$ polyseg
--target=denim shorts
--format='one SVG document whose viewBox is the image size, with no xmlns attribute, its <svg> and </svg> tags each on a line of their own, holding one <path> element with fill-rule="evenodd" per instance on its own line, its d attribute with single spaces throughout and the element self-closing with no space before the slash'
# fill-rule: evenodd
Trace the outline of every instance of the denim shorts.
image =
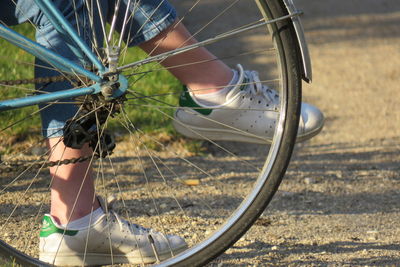
<svg viewBox="0 0 400 267">
<path fill-rule="evenodd" d="M 33 23 L 36 27 L 36 41 L 42 45 L 77 63 L 82 62 L 72 52 L 68 45 L 68 42 L 60 36 L 44 14 L 40 11 L 33 0 L 2 0 L 0 12 L 0 20 L 7 25 L 14 25 L 29 21 Z M 173 6 L 166 0 L 137 0 L 131 2 L 130 7 L 131 21 L 125 24 L 130 26 L 126 28 L 123 40 L 131 46 L 138 45 L 153 38 L 173 23 L 176 19 L 176 12 Z M 65 1 L 67 0 L 54 0 L 53 2 L 73 27 L 77 28 L 78 25 L 80 35 L 85 39 L 88 44 L 93 43 L 93 38 L 96 38 L 98 43 L 103 43 L 103 37 L 101 21 L 106 21 L 110 24 L 113 18 L 114 8 L 117 0 L 100 0 L 99 2 L 101 12 L 93 12 L 89 15 L 85 6 L 84 7 L 85 0 Z M 79 108 L 72 104 L 55 104 L 53 105 L 40 105 L 41 110 L 42 128 L 43 135 L 48 138 L 62 136 L 62 129 L 68 119 L 73 118 Z M 51 70 L 51 66 L 36 58 L 35 77 L 46 77 L 60 75 L 57 71 Z M 37 90 L 49 92 L 72 88 L 72 86 L 68 81 L 48 84 L 39 84 L 35 86 Z M 116 31 L 120 32 L 124 23 L 123 20 L 129 0 L 123 0 L 119 9 L 116 24 Z M 94 22 L 90 23 L 89 16 Z M 97 0 L 92 2 L 97 4 Z M 13 2 L 17 2 L 16 6 Z M 100 10 L 96 8 L 92 10 Z"/>
</svg>

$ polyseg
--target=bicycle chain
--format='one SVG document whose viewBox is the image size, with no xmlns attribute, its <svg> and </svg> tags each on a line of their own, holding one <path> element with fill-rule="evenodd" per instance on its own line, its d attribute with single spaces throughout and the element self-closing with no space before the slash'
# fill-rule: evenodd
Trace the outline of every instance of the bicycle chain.
<svg viewBox="0 0 400 267">
<path fill-rule="evenodd" d="M 92 158 L 97 159 L 100 157 L 96 155 L 90 155 L 90 156 L 75 158 L 68 159 L 56 161 L 43 161 L 32 163 L 33 162 L 25 163 L 18 161 L 2 162 L 0 158 L 0 175 L 2 174 L 16 172 L 26 170 L 38 170 L 55 166 L 71 164 L 83 162 L 88 160 Z M 4 85 L 8 86 L 28 84 L 37 84 L 67 81 L 73 78 L 63 75 L 58 76 L 42 77 L 29 79 L 9 80 L 0 80 L 0 85 Z"/>
<path fill-rule="evenodd" d="M 60 76 L 42 77 L 29 79 L 9 80 L 0 80 L 0 85 L 8 85 L 6 86 L 29 84 L 39 84 L 44 83 L 59 82 L 66 81 L 70 79 L 70 77 L 62 75 L 58 75 Z"/>
<path fill-rule="evenodd" d="M 96 155 L 91 155 L 89 156 L 81 157 L 55 161 L 37 161 L 33 163 L 32 162 L 26 163 L 20 163 L 19 161 L 5 162 L 1 162 L 0 160 L 0 175 L 3 174 L 10 173 L 27 170 L 39 170 L 51 167 L 63 165 L 79 163 L 84 162 L 91 159 L 97 159 L 100 157 Z"/>
</svg>

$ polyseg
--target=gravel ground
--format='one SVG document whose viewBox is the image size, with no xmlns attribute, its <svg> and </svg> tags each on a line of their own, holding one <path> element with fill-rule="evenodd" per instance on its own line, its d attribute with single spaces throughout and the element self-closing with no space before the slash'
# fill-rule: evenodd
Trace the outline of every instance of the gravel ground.
<svg viewBox="0 0 400 267">
<path fill-rule="evenodd" d="M 326 123 L 323 131 L 310 141 L 298 145 L 284 181 L 269 207 L 251 229 L 228 251 L 210 264 L 210 266 L 359 266 L 400 265 L 400 164 L 400 118 L 399 99 L 396 94 L 400 83 L 400 3 L 396 0 L 363 0 L 343 1 L 327 0 L 323 1 L 297 0 L 296 5 L 306 12 L 303 21 L 313 62 L 314 79 L 312 85 L 305 85 L 304 99 L 320 108 L 325 113 Z M 151 183 L 156 189 L 152 197 L 143 193 L 135 180 L 124 181 L 124 177 L 133 177 L 141 174 L 142 164 L 139 158 L 127 160 L 124 153 L 135 151 L 129 145 L 123 143 L 115 154 L 118 160 L 125 163 L 115 170 L 121 177 L 122 194 L 128 199 L 127 204 L 135 214 L 137 223 L 151 224 L 156 212 L 163 214 L 163 224 L 176 225 L 170 229 L 187 238 L 196 239 L 190 227 L 197 229 L 196 236 L 201 237 L 210 233 L 210 222 L 219 223 L 212 212 L 222 214 L 232 206 L 236 199 L 223 196 L 215 198 L 219 191 L 226 192 L 233 189 L 244 194 L 249 187 L 234 182 L 239 175 L 248 179 L 254 177 L 251 166 L 237 171 L 236 159 L 215 153 L 200 156 L 192 155 L 180 147 L 179 143 L 172 144 L 173 155 L 160 153 L 151 158 L 150 154 L 143 151 L 139 152 L 150 167 L 152 160 L 163 162 L 170 168 L 180 174 L 171 188 L 193 177 L 190 172 L 180 173 L 181 163 L 175 159 L 186 155 L 214 176 L 215 180 L 204 178 L 200 186 L 181 191 L 175 197 L 181 200 L 187 213 L 182 215 L 171 197 L 164 198 L 163 190 L 168 190 L 156 170 L 148 175 L 159 178 Z M 8 197 L 1 200 L 0 213 L 0 224 L 5 224 L 6 214 L 17 202 L 18 207 L 14 213 L 16 227 L 27 239 L 28 249 L 37 253 L 37 238 L 31 238 L 39 230 L 37 225 L 26 219 L 30 213 L 33 220 L 39 221 L 39 217 L 31 215 L 48 210 L 48 174 L 42 171 L 31 186 L 24 178 L 14 184 Z M 244 154 L 244 159 L 257 165 L 261 149 L 256 146 L 246 146 L 249 152 Z M 222 209 L 210 212 L 196 209 L 196 201 L 200 204 L 203 200 Z M 17 232 L 3 234 L 3 239 L 10 242 L 25 242 L 19 240 Z M 160 211 L 151 210 L 153 198 L 163 200 Z M 260 58 L 245 63 L 257 68 Z M 32 188 L 29 196 L 21 193 L 27 185 Z M 118 190 L 111 182 L 102 188 Z M 185 219 L 188 215 L 193 219 L 188 229 Z M 108 168 L 105 172 L 112 173 L 114 169 Z M 258 42 L 255 37 L 251 42 Z"/>
<path fill-rule="evenodd" d="M 263 266 L 267 265 L 282 266 L 365 266 L 400 265 L 400 164 L 400 114 L 398 93 L 400 81 L 400 2 L 393 0 L 316 1 L 306 0 L 296 0 L 297 6 L 305 12 L 303 19 L 313 63 L 314 80 L 312 84 L 305 86 L 304 99 L 322 109 L 326 117 L 326 124 L 322 133 L 310 141 L 298 146 L 285 179 L 278 193 L 261 218 L 271 222 L 267 227 L 257 224 L 231 249 L 212 264 L 216 266 Z"/>
</svg>

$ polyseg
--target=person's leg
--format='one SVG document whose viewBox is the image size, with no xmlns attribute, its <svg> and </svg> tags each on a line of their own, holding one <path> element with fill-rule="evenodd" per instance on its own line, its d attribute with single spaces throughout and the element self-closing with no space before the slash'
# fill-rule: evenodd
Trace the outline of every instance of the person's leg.
<svg viewBox="0 0 400 267">
<path fill-rule="evenodd" d="M 92 171 L 89 162 L 71 164 L 56 166 L 50 168 L 50 174 L 52 178 L 51 191 L 51 202 L 50 213 L 58 223 L 66 224 L 88 214 L 93 210 L 99 208 L 99 204 L 97 200 L 94 196 L 95 189 L 93 183 Z M 44 109 L 41 112 L 43 133 L 48 139 L 46 143 L 50 153 L 50 160 L 53 161 L 76 158 L 93 154 L 91 149 L 87 146 L 82 149 L 73 149 L 66 147 L 62 141 L 63 129 L 65 122 L 75 116 L 78 110 L 77 106 L 64 104 L 60 105 L 55 104 L 49 106 L 45 104 L 39 107 Z M 51 50 L 56 51 L 65 57 L 78 63 L 81 61 L 76 56 L 70 49 L 66 41 L 59 34 L 43 14 L 39 10 L 37 13 L 31 15 L 30 20 L 36 24 L 36 38 L 37 42 Z M 52 69 L 51 64 L 36 58 L 35 77 L 48 77 L 60 75 L 60 73 Z M 60 0 L 53 2 L 63 13 L 72 25 L 76 28 L 76 22 L 71 3 Z M 57 82 L 59 83 L 38 84 L 37 89 L 44 91 L 51 92 L 65 89 L 69 89 L 73 87 L 70 82 Z M 20 7 L 19 11 L 21 15 L 26 13 L 29 8 L 35 9 L 35 5 L 26 1 L 19 1 Z M 81 1 L 76 1 L 75 9 L 83 12 L 84 8 Z M 89 31 L 84 31 L 81 26 L 80 32 L 91 32 Z M 26 3 L 25 6 L 20 3 Z"/>
<path fill-rule="evenodd" d="M 271 142 L 275 129 L 278 114 L 273 110 L 279 107 L 279 97 L 277 93 L 261 83 L 257 72 L 245 70 L 239 65 L 235 72 L 204 48 L 198 48 L 188 52 L 170 57 L 160 62 L 165 67 L 189 89 L 181 94 L 180 104 L 186 108 L 178 109 L 175 113 L 175 119 L 173 123 L 177 131 L 186 136 L 199 139 L 222 140 L 261 143 L 267 143 Z M 170 26 L 155 37 L 139 45 L 143 50 L 152 55 L 158 54 L 196 43 L 196 41 L 186 29 L 182 23 Z M 324 122 L 324 117 L 320 109 L 302 102 L 300 122 L 298 133 L 298 141 L 306 140 L 314 136 L 322 129 Z M 255 110 L 243 110 L 243 107 L 251 107 Z M 205 62 L 200 64 L 189 64 L 196 62 Z M 204 109 L 195 109 L 200 106 Z M 218 109 L 212 110 L 218 105 Z"/>
<path fill-rule="evenodd" d="M 126 22 L 122 21 L 123 15 L 121 11 L 118 17 L 122 19 L 117 21 L 116 28 L 120 33 L 124 24 L 129 24 L 128 31 L 124 32 L 125 41 L 130 46 L 138 46 L 150 55 L 155 55 L 189 45 L 197 43 L 195 39 L 185 27 L 182 23 L 178 23 L 176 11 L 167 1 L 148 0 L 140 1 L 140 6 L 129 5 L 134 15 L 130 21 Z M 201 47 L 175 56 L 169 57 L 161 62 L 171 73 L 194 93 L 199 96 L 204 94 L 203 98 L 208 98 L 210 93 L 221 92 L 226 86 L 231 85 L 235 76 L 233 71 L 225 63 L 218 59 L 204 47 Z M 120 10 L 127 10 L 127 1 L 123 1 Z"/>
<path fill-rule="evenodd" d="M 94 210 L 100 207 L 98 202 L 95 196 L 95 192 L 93 178 L 93 172 L 89 161 L 84 161 L 86 162 L 50 167 L 50 173 L 52 178 L 51 193 L 51 203 L 50 214 L 55 218 L 58 223 L 66 225 L 67 223 L 78 219 L 87 215 Z M 51 138 L 47 140 L 47 146 L 51 151 L 50 161 L 54 161 L 66 159 L 78 158 L 84 156 L 92 155 L 92 151 L 87 145 L 81 149 L 74 149 L 66 147 L 60 138 Z"/>
<path fill-rule="evenodd" d="M 233 71 L 225 63 L 218 59 L 205 48 L 201 47 L 176 56 L 169 57 L 160 63 L 165 67 L 179 80 L 188 87 L 196 94 L 202 94 L 211 93 L 222 89 L 229 84 L 233 76 Z M 152 55 L 155 55 L 176 49 L 185 46 L 193 44 L 197 42 L 188 31 L 182 23 L 176 23 L 171 26 L 152 39 L 139 45 L 143 50 Z M 184 66 L 182 67 L 175 67 L 177 66 Z"/>
<path fill-rule="evenodd" d="M 50 168 L 50 174 L 52 178 L 51 193 L 51 203 L 50 212 L 58 223 L 64 224 L 89 214 L 93 209 L 97 209 L 99 206 L 98 200 L 94 198 L 94 190 L 92 172 L 88 162 L 65 165 Z M 66 57 L 75 60 L 76 58 L 62 40 L 46 18 L 32 1 L 22 0 L 17 1 L 5 0 L 0 11 L 0 20 L 7 25 L 15 25 L 29 21 L 35 24 L 37 41 L 44 46 L 52 50 L 60 52 Z M 63 104 L 50 106 L 42 105 L 43 111 L 41 111 L 43 132 L 44 136 L 49 138 L 46 143 L 50 153 L 49 160 L 54 161 L 65 159 L 75 158 L 86 155 L 90 155 L 92 152 L 87 146 L 80 150 L 68 148 L 64 145 L 61 138 L 63 126 L 66 120 L 74 116 L 78 109 L 73 105 L 67 105 Z M 47 63 L 36 59 L 35 77 L 49 77 L 61 74 L 56 71 L 50 69 L 53 67 Z M 71 84 L 67 82 L 62 83 L 42 84 L 36 87 L 42 91 L 53 91 L 72 88 Z M 62 1 L 54 2 L 66 14 L 73 14 L 70 7 Z M 71 24 L 76 21 L 70 19 Z M 46 66 L 42 68 L 38 66 Z M 78 5 L 77 8 L 82 7 Z"/>
<path fill-rule="evenodd" d="M 161 233 L 132 224 L 120 218 L 110 203 L 105 203 L 95 192 L 93 172 L 89 162 L 87 162 L 56 166 L 49 169 L 52 177 L 50 215 L 44 215 L 43 224 L 40 234 L 39 259 L 46 262 L 57 265 L 102 265 L 124 263 L 131 263 L 138 264 L 155 262 L 157 258 L 154 254 L 154 250 L 149 240 L 149 235 L 154 240 L 157 252 L 162 259 L 171 257 L 171 252 L 178 253 L 187 247 L 185 241 L 178 236 Z M 94 152 L 86 145 L 81 149 L 74 149 L 66 147 L 62 141 L 63 128 L 68 119 L 75 117 L 77 110 L 77 106 L 63 104 L 50 106 L 42 105 L 42 114 L 43 134 L 48 138 L 47 145 L 51 152 L 50 161 L 68 159 L 90 155 Z M 65 40 L 63 40 L 44 16 L 38 16 L 37 21 L 38 27 L 36 36 L 39 43 L 69 59 L 80 62 L 67 46 Z M 76 27 L 75 14 L 70 1 L 56 0 L 54 2 L 67 17 L 72 25 Z M 46 77 L 60 74 L 55 71 L 50 71 L 51 64 L 38 60 L 35 70 L 35 77 Z M 42 90 L 51 91 L 72 88 L 71 84 L 67 82 L 43 84 L 37 86 Z M 83 12 L 82 1 L 77 0 L 73 8 L 79 12 Z M 112 259 L 111 255 L 117 251 L 124 256 Z M 96 32 L 99 43 L 102 43 L 102 33 Z M 99 0 L 104 5 L 102 10 L 108 10 L 106 4 L 107 0 Z M 96 29 L 100 31 L 99 20 L 95 20 Z M 78 18 L 84 19 L 87 15 L 78 14 Z M 84 31 L 79 31 L 91 34 L 90 30 Z M 90 25 L 81 21 L 81 25 Z"/>
</svg>

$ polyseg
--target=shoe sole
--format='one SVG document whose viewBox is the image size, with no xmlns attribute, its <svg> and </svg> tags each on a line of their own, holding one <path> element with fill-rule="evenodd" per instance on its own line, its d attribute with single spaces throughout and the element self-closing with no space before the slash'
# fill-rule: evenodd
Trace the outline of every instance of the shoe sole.
<svg viewBox="0 0 400 267">
<path fill-rule="evenodd" d="M 143 257 L 139 255 L 132 256 L 122 255 L 113 255 L 112 260 L 109 254 L 91 253 L 87 253 L 86 256 L 81 253 L 64 253 L 58 252 L 55 259 L 55 253 L 40 253 L 39 260 L 56 266 L 88 266 L 120 264 L 150 264 L 156 262 L 156 258 L 152 256 Z M 166 252 L 166 253 L 158 255 L 161 261 L 172 257 L 170 252 Z M 176 255 L 183 251 L 187 249 L 187 246 L 175 249 L 174 254 Z"/>
<path fill-rule="evenodd" d="M 173 123 L 176 130 L 181 134 L 187 137 L 195 139 L 209 140 L 216 141 L 231 141 L 252 143 L 261 144 L 271 144 L 273 139 L 263 138 L 255 135 L 249 134 L 244 133 L 227 129 L 203 128 L 201 127 L 191 126 L 179 121 L 176 117 Z M 299 135 L 297 137 L 296 142 L 303 142 L 310 139 L 320 133 L 324 125 L 324 121 L 322 121 L 321 126 L 305 134 Z"/>
</svg>

